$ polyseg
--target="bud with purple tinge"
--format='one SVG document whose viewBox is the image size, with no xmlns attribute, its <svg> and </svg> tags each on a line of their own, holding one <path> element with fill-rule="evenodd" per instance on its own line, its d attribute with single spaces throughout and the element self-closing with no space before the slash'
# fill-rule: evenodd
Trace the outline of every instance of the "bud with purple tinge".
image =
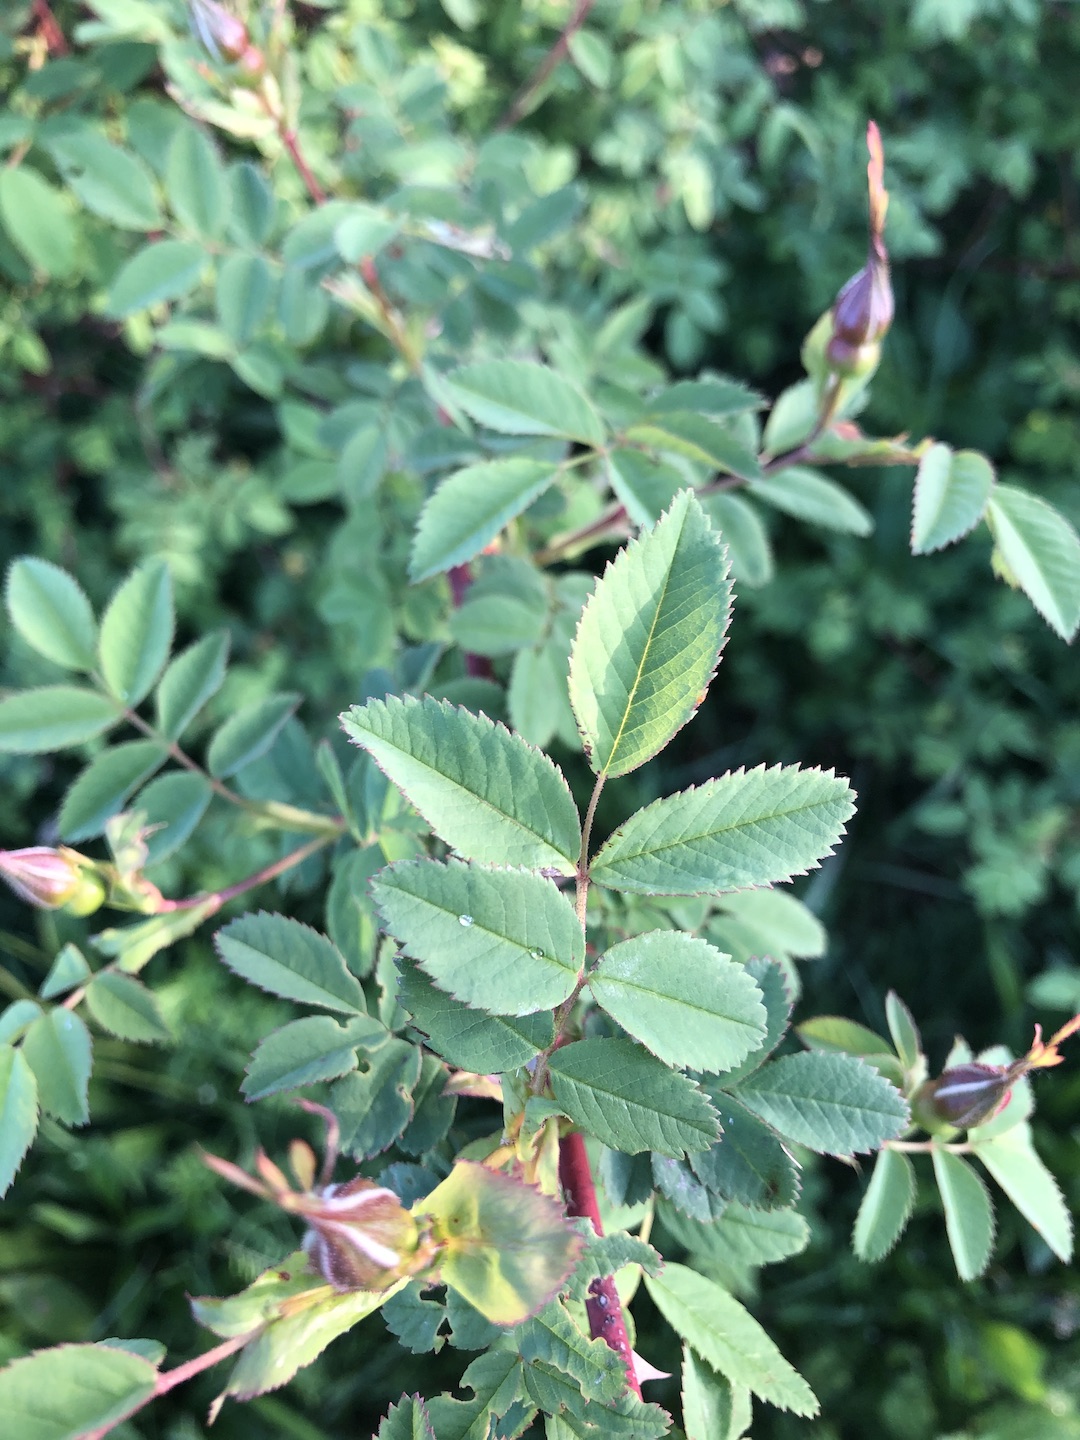
<svg viewBox="0 0 1080 1440">
<path fill-rule="evenodd" d="M 884 187 L 884 158 L 880 134 L 874 121 L 870 121 L 867 129 L 869 202 L 869 242 L 867 262 L 840 290 L 832 310 L 832 332 L 826 348 L 826 355 L 832 369 L 841 375 L 854 376 L 863 375 L 878 362 L 881 341 L 891 325 L 894 314 L 894 301 L 890 278 L 888 255 L 883 236 L 889 195 Z"/>
<path fill-rule="evenodd" d="M 420 1233 L 417 1222 L 403 1206 L 395 1193 L 361 1176 L 342 1184 L 330 1184 L 299 1202 L 296 1207 L 309 1226 L 303 1244 L 317 1270 L 337 1290 L 382 1288 L 410 1269 L 409 1261 L 417 1250 Z"/>
<path fill-rule="evenodd" d="M 188 0 L 192 25 L 202 44 L 215 59 L 238 64 L 249 78 L 258 79 L 265 70 L 265 59 L 260 50 L 251 44 L 247 28 L 243 22 L 216 0 Z"/>
<path fill-rule="evenodd" d="M 0 851 L 0 874 L 20 898 L 41 909 L 62 909 L 76 916 L 89 915 L 98 909 L 105 899 L 105 887 L 93 864 L 77 853 L 66 848 L 31 847 L 13 851 Z"/>
<path fill-rule="evenodd" d="M 966 1129 L 987 1122 L 1008 1102 L 1015 1077 L 1014 1067 L 994 1066 L 977 1062 L 969 1062 L 948 1069 L 935 1079 L 925 1083 L 917 1093 L 913 1107 L 916 1120 L 927 1129 L 939 1128 L 942 1124 L 958 1129 Z"/>
</svg>

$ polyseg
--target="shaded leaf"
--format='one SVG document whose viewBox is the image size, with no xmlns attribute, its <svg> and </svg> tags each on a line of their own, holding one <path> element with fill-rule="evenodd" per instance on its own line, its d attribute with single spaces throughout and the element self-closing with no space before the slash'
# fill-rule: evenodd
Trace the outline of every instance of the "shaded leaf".
<svg viewBox="0 0 1080 1440">
<path fill-rule="evenodd" d="M 135 154 L 111 142 L 83 124 L 77 130 L 51 135 L 44 143 L 68 186 L 88 210 L 120 228 L 145 232 L 161 228 L 163 221 L 150 170 Z"/>
<path fill-rule="evenodd" d="M 59 279 L 70 276 L 76 267 L 78 237 L 74 219 L 61 194 L 30 166 L 24 163 L 17 166 L 7 164 L 0 172 L 0 218 L 14 246 L 35 270 Z"/>
<path fill-rule="evenodd" d="M 735 1386 L 718 1374 L 688 1346 L 683 1344 L 682 1383 L 683 1424 L 687 1440 L 739 1440 L 749 1426 L 751 1419 L 750 1393 L 745 1387 Z"/>
<path fill-rule="evenodd" d="M 54 1347 L 17 1360 L 0 1371 L 0 1413 L 4 1414 L 5 1440 L 73 1440 L 97 1429 L 108 1429 L 140 1408 L 153 1394 L 158 1370 L 147 1360 L 129 1351 L 102 1344 L 74 1344 Z"/>
<path fill-rule="evenodd" d="M 207 702 L 219 689 L 224 680 L 229 649 L 228 631 L 219 631 L 207 635 L 184 650 L 172 660 L 162 676 L 155 695 L 157 727 L 166 738 L 173 740 L 178 738 Z"/>
<path fill-rule="evenodd" d="M 754 497 L 795 518 L 835 531 L 861 536 L 869 535 L 874 528 L 872 516 L 847 490 L 810 468 L 794 466 L 777 472 L 753 487 L 751 492 Z"/>
<path fill-rule="evenodd" d="M 732 430 L 710 418 L 690 412 L 671 411 L 631 425 L 626 432 L 626 439 L 654 449 L 674 453 L 717 470 L 751 480 L 759 479 L 762 473 L 758 457 Z"/>
<path fill-rule="evenodd" d="M 229 195 L 225 172 L 214 146 L 202 130 L 191 124 L 178 126 L 168 154 L 165 177 L 169 202 L 174 213 L 184 226 L 207 239 L 216 239 L 222 231 L 227 217 Z"/>
<path fill-rule="evenodd" d="M 329 1100 L 341 1123 L 343 1149 L 360 1159 L 382 1152 L 400 1136 L 413 1117 L 414 1109 L 412 1093 L 420 1077 L 422 1062 L 421 1049 L 410 1043 L 391 1037 L 379 1045 L 364 1051 L 360 1058 L 362 1068 L 338 1081 L 331 1088 Z"/>
<path fill-rule="evenodd" d="M 60 833 L 65 842 L 72 844 L 102 834 L 107 821 L 121 810 L 127 800 L 142 783 L 160 767 L 167 757 L 166 746 L 154 740 L 134 740 L 105 749 L 79 774 L 66 793 L 58 819 Z"/>
<path fill-rule="evenodd" d="M 0 1197 L 7 1192 L 36 1135 L 39 1117 L 36 1078 L 22 1051 L 9 1044 L 0 1044 Z M 3 1372 L 0 1372 L 0 1394 L 3 1388 Z"/>
<path fill-rule="evenodd" d="M 452 1065 L 478 1074 L 501 1073 L 525 1065 L 552 1042 L 554 1035 L 553 1018 L 550 1013 L 540 1012 L 520 1017 L 491 1016 L 471 1008 L 438 989 L 419 967 L 405 960 L 401 965 L 398 999 L 412 1018 L 414 1025 L 428 1038 L 430 1045 Z"/>
<path fill-rule="evenodd" d="M 1034 1149 L 1029 1125 L 1022 1123 L 1004 1134 L 976 1145 L 975 1154 L 1013 1204 L 1064 1263 L 1069 1263 L 1073 1253 L 1073 1223 L 1069 1208 L 1056 1181 Z"/>
<path fill-rule="evenodd" d="M 227 778 L 265 754 L 273 744 L 282 728 L 299 706 L 301 696 L 291 693 L 268 696 L 246 706 L 228 719 L 214 734 L 207 752 L 207 767 L 212 775 L 220 779 Z"/>
<path fill-rule="evenodd" d="M 153 781 L 140 791 L 133 807 L 143 814 L 148 833 L 146 837 L 149 864 L 154 864 L 175 853 L 194 831 L 209 805 L 213 794 L 209 781 L 202 774 L 174 771 Z"/>
<path fill-rule="evenodd" d="M 358 1044 L 372 1044 L 386 1038 L 386 1029 L 372 1017 L 360 1017 L 342 1026 L 330 1016 L 306 1016 L 282 1027 L 265 1038 L 256 1049 L 248 1065 L 241 1090 L 248 1100 L 257 1100 L 273 1094 L 326 1080 L 336 1079 L 357 1067 L 356 1048 Z"/>
<path fill-rule="evenodd" d="M 22 1042 L 22 1053 L 35 1075 L 41 1109 L 67 1126 L 80 1126 L 90 1121 L 87 1096 L 92 1060 L 91 1038 L 84 1023 L 78 1015 L 65 1008 L 57 1008 L 43 1014 L 31 1024 Z"/>
<path fill-rule="evenodd" d="M 207 253 L 200 244 L 166 238 L 149 244 L 127 260 L 113 280 L 105 304 L 105 313 L 108 318 L 120 319 L 162 302 L 183 298 L 195 288 L 208 261 Z"/>
<path fill-rule="evenodd" d="M 163 1017 L 156 996 L 139 981 L 130 975 L 104 970 L 93 977 L 86 990 L 85 1002 L 91 1017 L 108 1033 L 125 1040 L 143 1043 L 169 1042 L 173 1036 Z"/>
</svg>

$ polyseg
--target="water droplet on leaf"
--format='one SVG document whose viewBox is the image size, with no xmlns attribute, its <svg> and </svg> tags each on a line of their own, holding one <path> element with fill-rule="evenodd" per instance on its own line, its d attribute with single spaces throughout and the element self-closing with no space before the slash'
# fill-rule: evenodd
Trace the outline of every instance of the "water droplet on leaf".
<svg viewBox="0 0 1080 1440">
<path fill-rule="evenodd" d="M 472 916 L 468 914 L 461 914 L 459 917 L 459 924 L 464 927 L 469 927 L 473 925 L 474 921 Z"/>
</svg>

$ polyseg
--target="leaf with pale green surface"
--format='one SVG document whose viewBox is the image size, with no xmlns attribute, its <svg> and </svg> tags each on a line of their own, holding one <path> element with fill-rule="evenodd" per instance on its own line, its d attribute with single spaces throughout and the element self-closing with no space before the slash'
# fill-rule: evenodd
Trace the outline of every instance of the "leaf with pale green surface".
<svg viewBox="0 0 1080 1440">
<path fill-rule="evenodd" d="M 997 485 L 987 508 L 987 520 L 995 541 L 995 566 L 1011 584 L 1020 587 L 1052 629 L 1068 642 L 1072 640 L 1080 623 L 1080 539 L 1066 518 L 1040 498 L 1012 486 Z"/>
<path fill-rule="evenodd" d="M 174 1037 L 165 1021 L 156 996 L 134 977 L 104 969 L 92 978 L 86 989 L 85 1002 L 90 1015 L 105 1032 L 121 1039 L 139 1043 L 158 1043 L 171 1041 Z"/>
<path fill-rule="evenodd" d="M 78 1015 L 61 1006 L 43 1014 L 29 1026 L 22 1043 L 22 1053 L 35 1075 L 41 1109 L 67 1126 L 80 1126 L 89 1122 L 87 1094 L 92 1062 L 92 1044 L 86 1025 Z"/>
<path fill-rule="evenodd" d="M 779 1262 L 805 1250 L 811 1239 L 810 1226 L 803 1216 L 789 1208 L 766 1210 L 732 1201 L 713 1227 L 709 1254 L 725 1257 L 734 1265 L 757 1267 Z"/>
<path fill-rule="evenodd" d="M 554 482 L 559 472 L 558 465 L 524 456 L 509 456 L 464 467 L 445 478 L 425 505 L 415 531 L 410 566 L 411 577 L 416 583 L 472 559 Z"/>
<path fill-rule="evenodd" d="M 683 1424 L 687 1440 L 737 1440 L 745 1433 L 751 1422 L 751 1402 L 749 1390 L 743 1386 L 736 1386 L 715 1371 L 688 1346 L 683 1344 L 682 1389 Z"/>
<path fill-rule="evenodd" d="M 217 273 L 215 292 L 216 311 L 221 327 L 235 346 L 242 347 L 248 345 L 261 329 L 269 314 L 276 289 L 276 279 L 267 260 L 260 254 L 236 253 L 224 260 Z"/>
<path fill-rule="evenodd" d="M 830 772 L 793 766 L 759 767 L 748 772 L 740 770 L 659 800 L 637 812 L 609 838 L 590 865 L 590 878 L 610 888 L 642 894 L 667 895 L 714 893 L 783 881 L 815 867 L 833 851 L 855 806 L 848 782 Z"/>
<path fill-rule="evenodd" d="M 58 819 L 60 835 L 66 843 L 73 844 L 102 834 L 107 821 L 121 810 L 128 799 L 167 759 L 166 745 L 153 740 L 133 740 L 105 749 L 79 774 L 66 793 Z"/>
<path fill-rule="evenodd" d="M 614 447 L 606 454 L 606 463 L 609 482 L 616 497 L 625 507 L 628 515 L 635 524 L 649 526 L 655 524 L 687 483 L 685 475 L 674 466 L 652 458 L 639 450 L 627 447 Z"/>
<path fill-rule="evenodd" d="M 879 1153 L 856 1219 L 852 1242 L 855 1254 L 862 1260 L 873 1263 L 883 1259 L 894 1247 L 905 1229 L 913 1209 L 917 1190 L 914 1166 L 905 1154 L 886 1148 Z"/>
<path fill-rule="evenodd" d="M 750 494 L 790 516 L 830 530 L 861 536 L 869 535 L 874 528 L 872 516 L 847 490 L 810 468 L 795 466 L 776 472 L 752 487 Z"/>
<path fill-rule="evenodd" d="M 582 614 L 570 659 L 570 699 L 593 771 L 606 777 L 626 774 L 656 754 L 695 713 L 714 674 L 730 616 L 730 586 L 722 544 L 692 494 L 683 492 L 656 526 L 628 545 L 607 568 Z"/>
<path fill-rule="evenodd" d="M 444 1283 L 458 1291 L 487 1319 L 498 1325 L 518 1325 L 540 1310 L 560 1289 L 572 1271 L 583 1242 L 564 1214 L 561 1203 L 519 1180 L 471 1162 L 457 1162 L 448 1177 L 413 1208 L 419 1216 L 431 1217 L 435 1237 L 445 1243 L 439 1259 L 439 1274 Z"/>
<path fill-rule="evenodd" d="M 439 1440 L 490 1440 L 493 1420 L 506 1414 L 522 1394 L 522 1366 L 519 1356 L 505 1350 L 491 1350 L 479 1356 L 466 1368 L 458 1388 L 473 1390 L 472 1400 L 463 1401 L 444 1395 L 433 1397 L 427 1404 Z"/>
<path fill-rule="evenodd" d="M 744 962 L 746 971 L 758 987 L 766 1012 L 766 1035 L 759 1048 L 751 1052 L 741 1064 L 730 1068 L 720 1082 L 729 1087 L 761 1066 L 775 1050 L 787 1032 L 793 1002 L 783 967 L 771 958 L 753 957 Z"/>
<path fill-rule="evenodd" d="M 145 838 L 148 854 L 148 863 L 154 864 L 173 854 L 193 832 L 209 806 L 213 793 L 210 783 L 203 775 L 186 771 L 173 771 L 154 780 L 139 792 L 131 808 L 142 812 L 148 832 Z"/>
<path fill-rule="evenodd" d="M 704 940 L 676 931 L 655 931 L 633 937 L 610 948 L 589 975 L 588 985 L 598 1005 L 666 1064 L 708 1071 L 728 1070 L 742 1061 L 764 1041 L 766 1014 L 759 990 L 745 969 Z"/>
<path fill-rule="evenodd" d="M 935 1146 L 932 1155 L 935 1175 L 945 1211 L 947 1234 L 959 1276 L 964 1281 L 974 1280 L 985 1271 L 992 1255 L 995 1231 L 994 1212 L 987 1188 L 974 1168 L 960 1156 Z"/>
<path fill-rule="evenodd" d="M 740 1083 L 736 1094 L 743 1105 L 782 1135 L 819 1153 L 847 1156 L 876 1149 L 887 1139 L 896 1138 L 909 1123 L 909 1108 L 897 1089 L 863 1061 L 841 1054 L 810 1052 L 776 1059 Z"/>
<path fill-rule="evenodd" d="M 151 560 L 137 568 L 115 592 L 102 618 L 98 649 L 102 673 L 108 688 L 125 706 L 134 707 L 145 697 L 165 664 L 173 638 L 174 615 L 171 577 L 167 566 L 161 560 Z"/>
<path fill-rule="evenodd" d="M 902 1062 L 907 1070 L 914 1070 L 922 1058 L 920 1034 L 911 1013 L 896 993 L 890 989 L 886 997 L 885 1006 L 887 1023 L 893 1043 Z"/>
<path fill-rule="evenodd" d="M 181 652 L 169 663 L 154 694 L 158 729 L 168 740 L 176 740 L 214 694 L 220 689 L 225 677 L 230 639 L 228 631 L 218 631 L 207 635 Z"/>
<path fill-rule="evenodd" d="M 930 446 L 920 460 L 914 485 L 911 548 L 913 554 L 922 555 L 944 548 L 970 532 L 983 516 L 994 488 L 995 478 L 994 469 L 986 457 L 975 451 L 954 451 L 947 444 L 937 443 Z"/>
<path fill-rule="evenodd" d="M 377 1044 L 388 1036 L 386 1030 L 374 1017 L 360 1016 L 342 1026 L 330 1016 L 306 1016 L 288 1024 L 266 1037 L 255 1050 L 247 1067 L 241 1091 L 249 1101 L 326 1080 L 336 1079 L 357 1067 L 356 1046 Z"/>
<path fill-rule="evenodd" d="M 229 193 L 226 175 L 215 147 L 203 131 L 190 123 L 178 126 L 168 154 L 165 177 L 168 199 L 173 212 L 184 226 L 204 239 L 217 239 L 224 227 L 229 207 Z"/>
<path fill-rule="evenodd" d="M 6 1193 L 33 1141 L 37 1131 L 39 1116 L 36 1078 L 22 1051 L 9 1044 L 0 1044 L 0 1198 Z"/>
<path fill-rule="evenodd" d="M 74 686 L 56 685 L 26 690 L 0 700 L 0 753 L 38 754 L 74 747 L 99 736 L 121 720 L 121 713 L 115 701 L 97 691 Z"/>
<path fill-rule="evenodd" d="M 632 1041 L 620 1039 L 586 1039 L 561 1047 L 548 1060 L 554 1098 L 576 1124 L 611 1148 L 633 1154 L 649 1149 L 677 1157 L 713 1144 L 720 1131 L 716 1113 L 696 1084 L 686 1076 L 673 1071 Z"/>
<path fill-rule="evenodd" d="M 703 465 L 750 480 L 759 479 L 762 473 L 760 463 L 754 451 L 745 445 L 732 430 L 714 420 L 695 413 L 670 411 L 633 424 L 624 432 L 628 441 L 653 449 L 677 454 Z"/>
<path fill-rule="evenodd" d="M 729 416 L 762 409 L 765 403 L 763 397 L 742 383 L 725 378 L 708 376 L 697 380 L 682 380 L 668 386 L 646 400 L 647 414 L 661 415 L 673 412 L 698 412 L 715 417 Z"/>
<path fill-rule="evenodd" d="M 511 1342 L 526 1363 L 539 1361 L 552 1365 L 574 1378 L 588 1397 L 602 1402 L 615 1400 L 626 1390 L 626 1369 L 620 1354 L 609 1347 L 604 1339 L 591 1339 L 580 1330 L 563 1304 L 557 1299 L 515 1330 Z"/>
<path fill-rule="evenodd" d="M 5 598 L 11 621 L 22 637 L 37 651 L 65 668 L 88 671 L 96 666 L 97 629 L 90 603 L 76 580 L 63 569 L 37 557 L 21 557 L 12 563 L 8 571 Z"/>
<path fill-rule="evenodd" d="M 805 1381 L 783 1357 L 771 1339 L 745 1308 L 717 1283 L 684 1266 L 668 1262 L 661 1276 L 645 1278 L 647 1290 L 663 1316 L 689 1346 L 734 1385 L 744 1387 L 765 1401 L 801 1416 L 816 1416 L 819 1404 Z"/>
<path fill-rule="evenodd" d="M 270 749 L 282 728 L 299 706 L 301 697 L 293 692 L 269 696 L 247 705 L 233 715 L 215 732 L 207 751 L 207 767 L 212 775 L 220 779 L 227 778 L 262 756 Z"/>
<path fill-rule="evenodd" d="M 75 1440 L 90 1433 L 107 1430 L 140 1408 L 154 1393 L 158 1370 L 150 1361 L 129 1351 L 104 1344 L 73 1344 L 54 1347 L 14 1361 L 0 1371 L 0 1413 L 4 1414 L 4 1440 Z"/>
<path fill-rule="evenodd" d="M 58 953 L 49 971 L 38 992 L 41 999 L 52 999 L 90 980 L 91 972 L 84 956 L 74 944 L 67 943 Z"/>
<path fill-rule="evenodd" d="M 261 913 L 244 915 L 220 930 L 214 941 L 224 965 L 245 980 L 286 999 L 339 1012 L 366 1014 L 365 997 L 357 979 L 349 972 L 340 953 L 327 938 L 311 928 L 279 914 Z"/>
<path fill-rule="evenodd" d="M 154 305 L 183 298 L 196 287 L 209 260 L 208 252 L 198 243 L 166 239 L 150 243 L 127 260 L 114 278 L 105 302 L 105 315 L 112 319 L 121 319 Z"/>
<path fill-rule="evenodd" d="M 403 861 L 383 869 L 370 886 L 387 928 L 443 989 L 461 1001 L 495 1014 L 523 1015 L 558 1006 L 573 991 L 585 957 L 584 935 L 571 903 L 548 879 L 525 870 L 492 870 L 464 862 Z"/>
<path fill-rule="evenodd" d="M 1025 1121 L 1005 1133 L 975 1144 L 975 1154 L 1013 1204 L 1063 1263 L 1070 1263 L 1073 1253 L 1073 1225 L 1071 1213 L 1057 1182 L 1034 1149 L 1030 1127 Z"/>
<path fill-rule="evenodd" d="M 26 998 L 15 1001 L 0 1011 L 0 1043 L 13 1043 L 20 1039 L 32 1023 L 44 1013 L 43 1008 L 34 1000 Z"/>
<path fill-rule="evenodd" d="M 400 962 L 398 1000 L 435 1050 L 456 1067 L 479 1074 L 500 1073 L 525 1065 L 554 1040 L 553 1016 L 545 1011 L 519 1017 L 491 1016 L 469 1007 L 437 988 L 418 966 L 407 960 Z"/>
<path fill-rule="evenodd" d="M 774 889 L 759 889 L 725 895 L 718 905 L 722 933 L 735 930 L 747 955 L 790 956 L 798 958 L 817 958 L 825 954 L 827 943 L 826 929 L 806 904 L 787 891 Z"/>
<path fill-rule="evenodd" d="M 367 751 L 445 842 L 460 853 L 477 861 L 551 869 L 564 876 L 574 874 L 580 850 L 580 825 L 577 811 L 564 777 L 551 760 L 496 723 L 438 700 L 389 697 L 346 712 L 341 722 L 348 737 Z"/>
<path fill-rule="evenodd" d="M 601 446 L 606 438 L 602 422 L 585 396 L 561 375 L 545 366 L 530 361 L 500 360 L 469 365 L 453 371 L 444 381 L 455 400 L 472 419 L 500 433 L 565 437 L 586 445 Z"/>
<path fill-rule="evenodd" d="M 0 171 L 0 220 L 14 246 L 35 271 L 60 279 L 70 276 L 76 269 L 79 236 L 75 220 L 61 192 L 48 183 L 29 164 L 7 164 Z"/>
<path fill-rule="evenodd" d="M 725 545 L 735 581 L 759 589 L 771 580 L 775 572 L 774 560 L 768 533 L 756 508 L 742 496 L 720 492 L 702 497 L 702 505 Z"/>
<path fill-rule="evenodd" d="M 68 186 L 88 210 L 122 229 L 147 232 L 162 228 L 163 218 L 156 196 L 151 171 L 134 153 L 112 143 L 99 133 L 82 124 L 67 133 L 51 133 L 44 143 Z"/>
</svg>

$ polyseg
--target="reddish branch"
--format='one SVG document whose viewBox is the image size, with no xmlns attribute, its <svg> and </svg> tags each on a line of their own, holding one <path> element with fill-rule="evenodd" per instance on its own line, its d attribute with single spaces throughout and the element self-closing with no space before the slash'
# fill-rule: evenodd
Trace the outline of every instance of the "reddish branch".
<svg viewBox="0 0 1080 1440">
<path fill-rule="evenodd" d="M 50 7 L 47 0 L 33 0 L 32 11 L 38 22 L 39 30 L 50 55 L 65 55 L 70 53 L 70 47 L 63 32 Z"/>
<path fill-rule="evenodd" d="M 627 1333 L 623 1311 L 613 1276 L 607 1275 L 593 1280 L 585 1303 L 592 1338 L 601 1338 L 622 1357 L 626 1368 L 628 1386 L 640 1400 L 642 1394 Z M 559 1174 L 569 1216 L 588 1218 L 598 1236 L 603 1234 L 596 1191 L 583 1136 L 577 1132 L 571 1132 L 560 1139 Z"/>
<path fill-rule="evenodd" d="M 570 40 L 585 22 L 595 0 L 579 0 L 568 22 L 531 77 L 519 91 L 498 124 L 497 129 L 505 129 L 513 126 L 526 114 L 534 97 L 540 90 L 556 66 L 568 53 Z"/>
<path fill-rule="evenodd" d="M 470 564 L 466 563 L 452 567 L 448 574 L 451 590 L 452 606 L 457 610 L 463 604 L 473 578 Z M 466 673 L 472 677 L 491 678 L 493 673 L 490 661 L 487 657 L 463 650 Z"/>
</svg>

